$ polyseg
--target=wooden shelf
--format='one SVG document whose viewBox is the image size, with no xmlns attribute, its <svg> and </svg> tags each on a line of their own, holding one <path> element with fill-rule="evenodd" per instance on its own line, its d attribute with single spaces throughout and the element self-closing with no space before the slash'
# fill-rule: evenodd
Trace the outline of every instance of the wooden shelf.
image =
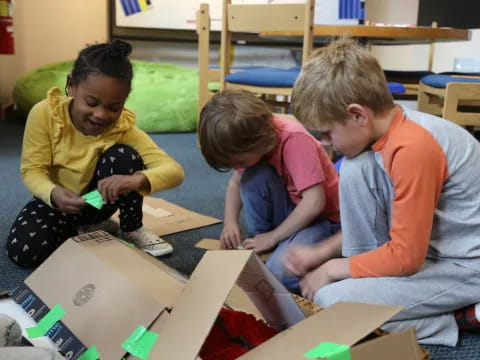
<svg viewBox="0 0 480 360">
<path fill-rule="evenodd" d="M 427 43 L 433 41 L 439 42 L 452 41 L 463 41 L 470 40 L 471 36 L 471 31 L 464 29 L 443 28 L 421 27 L 407 27 L 385 26 L 357 25 L 338 25 L 334 26 L 326 25 L 315 25 L 312 34 L 316 37 L 323 37 L 327 38 L 338 37 L 350 37 L 364 39 L 370 41 L 375 44 L 410 43 Z M 264 32 L 259 35 L 266 37 L 277 37 L 302 36 L 302 32 Z"/>
</svg>

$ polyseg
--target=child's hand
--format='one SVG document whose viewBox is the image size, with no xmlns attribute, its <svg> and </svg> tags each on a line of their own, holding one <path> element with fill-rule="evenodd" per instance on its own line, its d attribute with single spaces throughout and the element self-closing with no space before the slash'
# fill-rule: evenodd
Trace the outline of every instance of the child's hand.
<svg viewBox="0 0 480 360">
<path fill-rule="evenodd" d="M 303 276 L 310 270 L 317 266 L 321 265 L 321 262 L 319 260 L 318 254 L 315 247 L 309 246 L 291 246 L 285 256 L 283 260 L 284 265 L 288 272 L 296 276 Z"/>
<path fill-rule="evenodd" d="M 80 213 L 81 209 L 86 205 L 86 201 L 81 197 L 77 194 L 70 190 L 57 186 L 52 190 L 51 197 L 51 201 L 54 206 L 59 210 L 66 213 L 71 213 L 76 214 Z"/>
<path fill-rule="evenodd" d="M 266 232 L 268 233 L 258 234 L 253 238 L 249 238 L 244 241 L 243 245 L 245 249 L 253 249 L 256 253 L 260 253 L 265 252 L 272 249 L 277 245 L 278 241 L 272 233 L 273 232 Z"/>
<path fill-rule="evenodd" d="M 332 259 L 326 262 L 314 270 L 306 274 L 299 282 L 299 286 L 303 297 L 307 298 L 308 300 L 313 301 L 315 295 L 318 290 L 327 285 L 334 282 L 349 278 L 351 277 L 350 271 L 349 258 L 338 258 L 336 259 Z"/>
<path fill-rule="evenodd" d="M 148 183 L 146 176 L 142 174 L 136 174 L 134 175 L 113 175 L 99 181 L 97 186 L 98 190 L 102 195 L 105 202 L 113 204 L 117 201 L 119 196 L 136 190 L 146 183 Z"/>
<path fill-rule="evenodd" d="M 240 229 L 238 223 L 226 222 L 220 238 L 221 243 L 222 247 L 227 249 L 236 248 L 242 244 Z"/>
<path fill-rule="evenodd" d="M 327 263 L 306 274 L 299 282 L 299 287 L 301 291 L 302 296 L 308 300 L 313 301 L 316 293 L 320 288 L 332 282 L 329 278 L 327 268 Z"/>
</svg>

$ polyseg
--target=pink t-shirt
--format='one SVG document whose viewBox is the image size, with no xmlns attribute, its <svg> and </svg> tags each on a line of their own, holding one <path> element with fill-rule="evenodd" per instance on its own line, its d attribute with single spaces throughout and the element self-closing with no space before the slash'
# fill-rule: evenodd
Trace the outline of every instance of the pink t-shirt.
<svg viewBox="0 0 480 360">
<path fill-rule="evenodd" d="M 326 205 L 321 215 L 330 220 L 340 222 L 338 187 L 338 174 L 328 155 L 320 142 L 316 139 L 299 123 L 295 121 L 282 118 L 283 117 L 274 114 L 273 121 L 280 137 L 279 143 L 267 161 L 270 165 L 274 167 L 285 185 L 290 197 L 294 204 L 298 204 L 302 198 L 301 193 L 305 190 L 317 184 L 323 184 L 326 198 Z"/>
</svg>

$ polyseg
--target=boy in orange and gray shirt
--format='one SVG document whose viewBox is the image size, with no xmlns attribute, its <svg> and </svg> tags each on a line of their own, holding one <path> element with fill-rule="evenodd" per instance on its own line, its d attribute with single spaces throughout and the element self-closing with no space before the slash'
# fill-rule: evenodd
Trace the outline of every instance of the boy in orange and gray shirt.
<svg viewBox="0 0 480 360">
<path fill-rule="evenodd" d="M 376 59 L 365 49 L 358 47 L 352 40 L 341 40 L 317 51 L 303 69 L 295 85 L 293 93 L 294 113 L 301 122 L 321 132 L 323 142 L 329 142 L 346 157 L 340 172 L 340 207 L 342 232 L 314 247 L 293 248 L 285 258 L 285 265 L 294 275 L 303 276 L 300 285 L 303 294 L 323 306 L 329 306 L 339 301 L 351 301 L 405 306 L 403 310 L 384 327 L 389 331 L 398 331 L 410 326 L 416 326 L 418 340 L 422 343 L 454 346 L 458 339 L 458 330 L 453 311 L 480 302 L 480 148 L 480 144 L 464 129 L 447 120 L 394 105 L 381 68 Z"/>
</svg>

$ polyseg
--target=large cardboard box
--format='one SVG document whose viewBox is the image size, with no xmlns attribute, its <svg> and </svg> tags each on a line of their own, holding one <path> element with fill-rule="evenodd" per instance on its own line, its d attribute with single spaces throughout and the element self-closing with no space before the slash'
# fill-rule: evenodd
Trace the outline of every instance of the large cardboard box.
<svg viewBox="0 0 480 360">
<path fill-rule="evenodd" d="M 384 336 L 356 345 L 360 341 L 398 312 L 401 308 L 358 304 L 339 304 L 318 312 L 307 319 L 291 295 L 252 251 L 210 251 L 205 254 L 189 280 L 155 259 L 103 232 L 96 232 L 69 239 L 25 280 L 25 285 L 14 292 L 15 299 L 37 321 L 58 303 L 66 313 L 47 333 L 67 359 L 76 359 L 89 347 L 96 346 L 102 360 L 118 360 L 128 355 L 121 345 L 140 324 L 159 335 L 150 352 L 148 359 L 172 359 L 193 360 L 198 358 L 198 354 L 222 306 L 226 303 L 235 309 L 255 312 L 273 326 L 284 331 L 242 357 L 246 359 L 305 359 L 304 353 L 325 342 L 347 345 L 353 359 L 384 359 L 387 355 L 392 360 L 404 360 L 423 359 L 424 355 L 416 344 L 414 330 Z"/>
</svg>

